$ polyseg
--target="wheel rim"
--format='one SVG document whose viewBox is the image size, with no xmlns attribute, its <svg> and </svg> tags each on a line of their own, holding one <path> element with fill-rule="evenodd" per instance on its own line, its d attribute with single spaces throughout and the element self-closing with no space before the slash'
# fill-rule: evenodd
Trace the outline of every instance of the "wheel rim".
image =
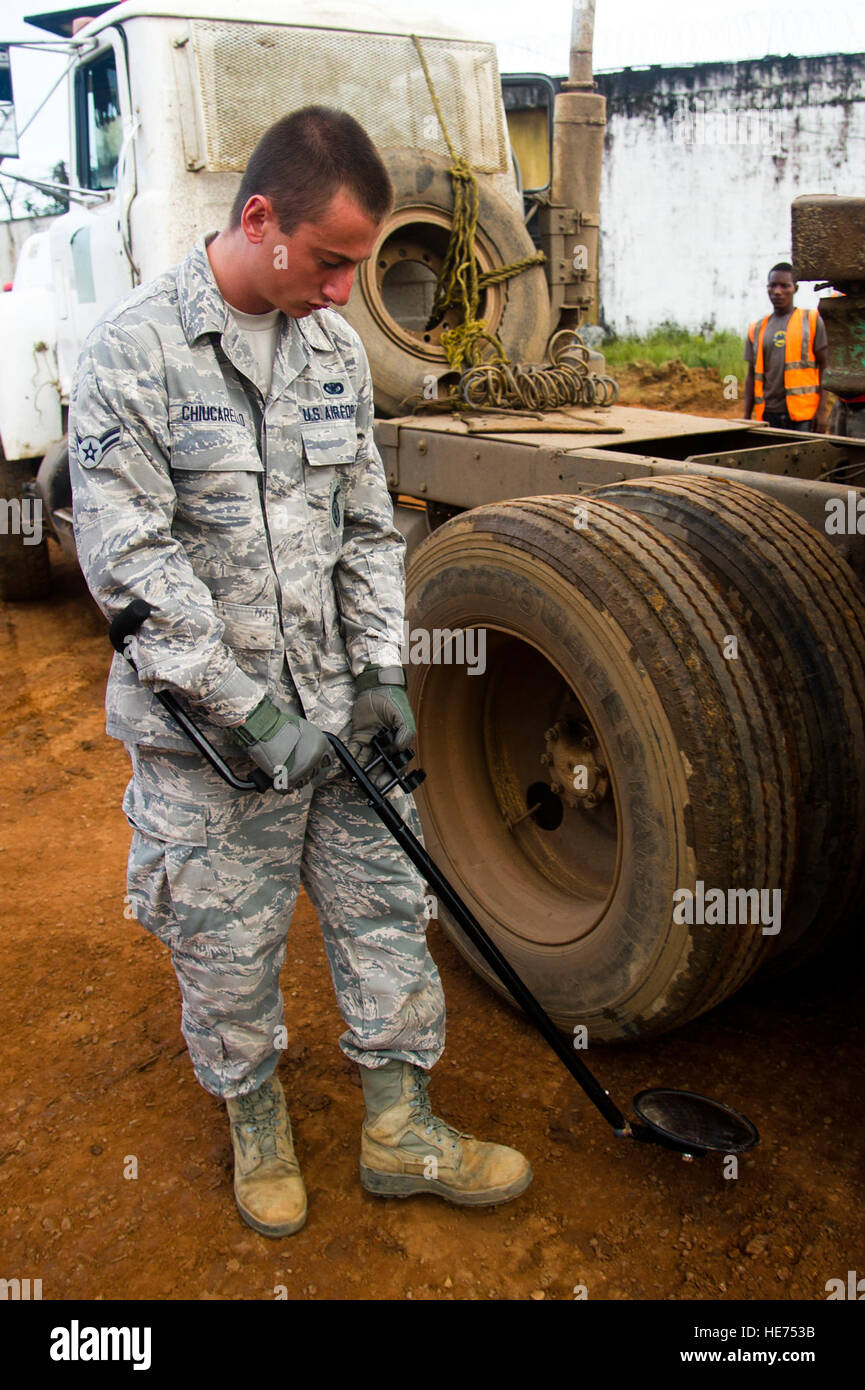
<svg viewBox="0 0 865 1390">
<path fill-rule="evenodd" d="M 424 793 L 427 813 L 450 860 L 476 904 L 515 937 L 540 946 L 560 946 L 587 936 L 602 921 L 618 883 L 623 839 L 609 759 L 594 720 L 578 690 L 542 652 L 523 637 L 486 627 L 487 652 L 485 674 L 456 673 L 447 665 L 430 665 L 425 676 L 419 728 L 420 757 L 430 774 Z M 586 768 L 585 786 L 566 788 L 562 777 L 575 761 Z"/>
<path fill-rule="evenodd" d="M 431 207 L 415 206 L 401 209 L 388 219 L 371 255 L 361 268 L 360 279 L 363 295 L 377 324 L 394 343 L 431 363 L 443 364 L 447 361 L 441 338 L 443 331 L 457 325 L 462 320 L 459 311 L 452 306 L 434 328 L 426 329 L 438 277 L 445 258 L 453 222 L 448 215 Z M 497 331 L 504 305 L 502 285 L 493 285 L 480 292 L 478 315 L 493 332 Z M 481 272 L 493 269 L 499 259 L 483 231 L 479 227 L 476 234 L 476 259 Z"/>
</svg>

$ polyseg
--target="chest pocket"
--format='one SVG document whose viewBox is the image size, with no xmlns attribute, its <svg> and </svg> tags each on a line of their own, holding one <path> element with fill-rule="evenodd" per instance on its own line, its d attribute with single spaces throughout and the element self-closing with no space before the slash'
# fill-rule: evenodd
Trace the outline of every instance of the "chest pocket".
<svg viewBox="0 0 865 1390">
<path fill-rule="evenodd" d="M 250 417 L 248 402 L 242 405 L 194 405 L 174 403 L 168 412 L 171 440 L 171 470 L 220 472 L 241 471 L 262 472 L 262 464 L 256 446 L 253 421 Z M 202 412 L 201 418 L 192 418 L 197 410 Z"/>
<path fill-rule="evenodd" d="M 183 417 L 181 405 L 174 405 L 170 413 L 171 443 L 170 466 L 180 512 L 189 521 L 217 527 L 232 527 L 260 514 L 259 476 L 264 470 L 257 450 L 251 422 L 244 410 L 232 409 L 235 418 L 195 420 Z"/>
<path fill-rule="evenodd" d="M 304 426 L 302 431 L 304 458 L 304 483 L 307 501 L 313 513 L 317 541 L 327 550 L 336 549 L 341 541 L 345 498 L 351 469 L 355 462 L 357 450 L 357 433 L 353 420 L 339 420 L 327 426 Z"/>
</svg>

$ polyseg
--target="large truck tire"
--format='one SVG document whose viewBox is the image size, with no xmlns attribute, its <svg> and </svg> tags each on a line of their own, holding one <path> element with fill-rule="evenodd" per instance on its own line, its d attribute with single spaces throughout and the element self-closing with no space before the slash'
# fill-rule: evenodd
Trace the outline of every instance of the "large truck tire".
<svg viewBox="0 0 865 1390">
<path fill-rule="evenodd" d="M 784 724 L 797 797 L 799 834 L 794 875 L 783 909 L 782 930 L 772 941 L 773 967 L 784 970 L 843 940 L 852 907 L 860 912 L 865 864 L 865 595 L 854 574 L 826 539 L 779 502 L 727 479 L 656 479 L 612 485 L 595 494 L 636 512 L 688 550 L 720 589 L 734 616 L 740 649 L 746 644 L 762 665 L 767 686 Z"/>
<path fill-rule="evenodd" d="M 497 944 L 562 1029 L 586 1026 L 589 1041 L 646 1037 L 681 1024 L 723 1000 L 744 982 L 769 952 L 772 923 L 751 920 L 736 925 L 686 919 L 689 892 L 693 918 L 716 916 L 699 910 L 699 889 L 765 889 L 787 895 L 796 836 L 794 792 L 781 725 L 752 652 L 727 660 L 724 640 L 736 629 L 731 612 L 689 553 L 641 518 L 604 499 L 539 497 L 480 507 L 445 523 L 418 547 L 408 574 L 409 687 L 418 727 L 418 759 L 429 775 L 417 794 L 427 845 Z M 440 907 L 442 924 L 477 971 L 504 993 L 481 959 Z M 425 630 L 431 636 L 430 661 L 412 661 Z M 485 662 L 478 661 L 480 630 L 486 633 Z"/>
<path fill-rule="evenodd" d="M 452 227 L 453 185 L 446 159 L 409 149 L 381 150 L 395 188 L 395 201 L 370 258 L 360 267 L 344 316 L 360 335 L 370 362 L 377 412 L 392 416 L 407 413 L 420 398 L 431 399 L 432 383 L 451 377 L 441 340 L 442 330 L 459 322 L 458 311 L 451 309 L 439 325 L 428 331 L 425 326 Z M 550 301 L 544 269 L 537 265 L 480 293 L 479 315 L 498 336 L 512 361 L 542 362 L 550 329 Z M 479 212 L 476 249 L 482 272 L 530 257 L 537 252 L 519 214 L 482 177 L 478 176 Z"/>
<path fill-rule="evenodd" d="M 43 527 L 40 539 L 35 543 L 26 543 L 15 523 L 14 503 L 20 504 L 25 498 L 24 485 L 32 480 L 32 462 L 27 460 L 6 460 L 0 451 L 0 504 L 4 510 L 3 527 L 0 531 L 0 598 L 10 602 L 36 601 L 45 598 L 50 591 L 51 580 L 47 536 L 47 525 Z M 29 498 L 31 504 L 41 506 L 37 499 Z"/>
</svg>

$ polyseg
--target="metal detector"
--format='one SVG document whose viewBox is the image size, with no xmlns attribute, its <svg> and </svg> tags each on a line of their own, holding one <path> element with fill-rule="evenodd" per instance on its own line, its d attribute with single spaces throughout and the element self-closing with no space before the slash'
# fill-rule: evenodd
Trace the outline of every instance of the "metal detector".
<svg viewBox="0 0 865 1390">
<path fill-rule="evenodd" d="M 632 1100 L 637 1122 L 625 1117 L 473 915 L 390 802 L 387 795 L 396 787 L 410 794 L 425 778 L 423 770 L 403 771 L 414 756 L 413 750 L 394 751 L 386 731 L 380 731 L 373 740 L 374 755 L 363 768 L 336 735 L 325 734 L 336 756 L 351 779 L 359 785 L 368 802 L 451 915 L 617 1135 L 669 1148 L 689 1158 L 714 1153 L 737 1154 L 757 1145 L 759 1132 L 749 1119 L 730 1107 L 695 1092 L 666 1088 L 651 1088 L 639 1092 Z M 235 789 L 264 792 L 273 788 L 264 770 L 256 769 L 249 780 L 237 777 L 169 692 L 157 692 L 157 697 L 213 768 Z M 126 640 L 133 635 L 153 609 L 146 601 L 135 599 L 111 623 L 109 633 L 112 645 L 133 664 Z"/>
</svg>

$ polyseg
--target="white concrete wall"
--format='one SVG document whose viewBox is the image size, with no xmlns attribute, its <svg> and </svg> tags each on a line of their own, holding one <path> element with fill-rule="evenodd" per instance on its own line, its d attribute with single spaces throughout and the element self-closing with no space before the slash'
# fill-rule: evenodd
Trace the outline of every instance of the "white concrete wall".
<svg viewBox="0 0 865 1390">
<path fill-rule="evenodd" d="M 744 332 L 748 322 L 770 309 L 764 286 L 772 263 L 790 259 L 790 203 L 798 194 L 823 193 L 865 196 L 865 54 L 696 65 L 692 68 L 632 70 L 597 75 L 598 87 L 607 97 L 608 121 L 601 200 L 601 300 L 603 321 L 617 332 L 643 334 L 667 319 L 697 331 L 708 326 Z M 802 283 L 796 303 L 809 308 L 818 301 L 812 285 Z"/>
</svg>

